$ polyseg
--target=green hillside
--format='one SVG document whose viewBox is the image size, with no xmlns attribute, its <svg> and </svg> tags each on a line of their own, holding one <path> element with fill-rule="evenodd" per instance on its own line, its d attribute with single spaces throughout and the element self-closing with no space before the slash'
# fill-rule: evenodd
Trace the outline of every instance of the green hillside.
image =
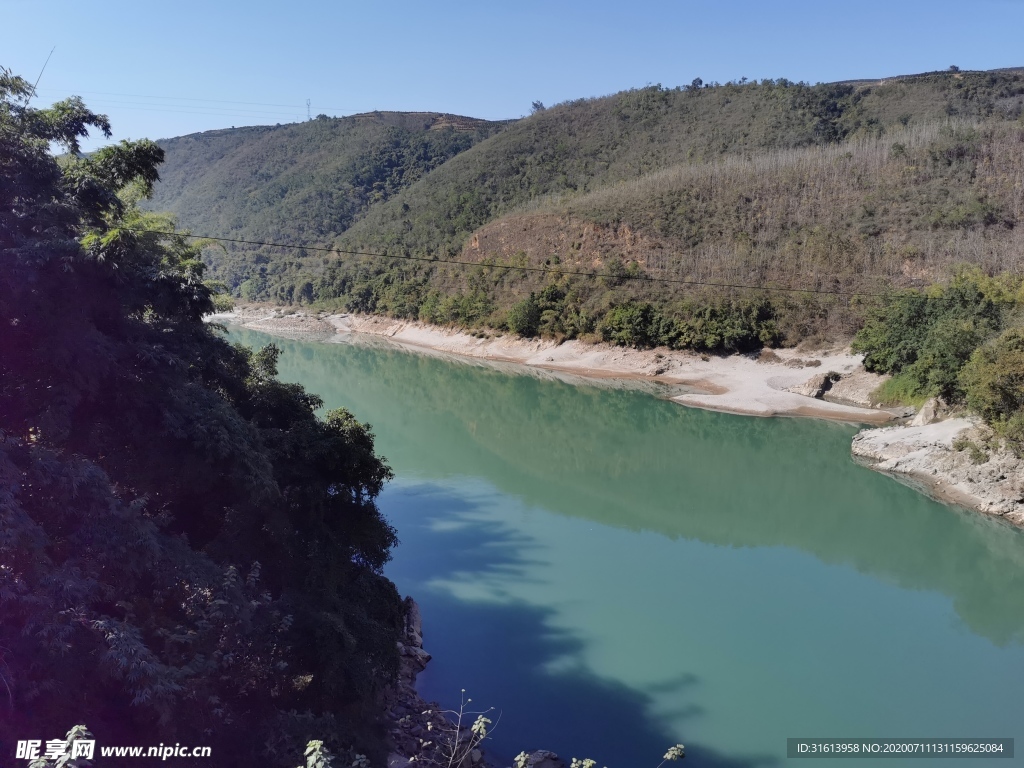
<svg viewBox="0 0 1024 768">
<path fill-rule="evenodd" d="M 310 243 L 329 243 L 375 204 L 385 201 L 452 157 L 500 129 L 501 124 L 437 113 L 377 112 L 337 119 L 322 116 L 305 123 L 218 130 L 161 141 L 167 160 L 160 170 L 161 179 L 147 208 L 171 212 L 197 232 L 244 239 Z M 248 249 L 245 257 L 254 264 L 280 255 L 279 251 Z"/>
<path fill-rule="evenodd" d="M 820 295 L 811 291 L 875 292 L 939 281 L 958 263 L 978 264 L 991 272 L 1017 269 L 1021 210 L 1019 130 L 1024 104 L 1024 69 L 987 72 L 943 72 L 873 81 L 810 85 L 783 80 L 637 89 L 601 98 L 568 101 L 506 125 L 480 124 L 472 134 L 453 131 L 404 133 L 403 142 L 430 142 L 436 134 L 450 137 L 437 154 L 385 150 L 395 160 L 366 175 L 351 169 L 381 155 L 357 119 L 321 120 L 281 129 L 248 129 L 214 140 L 209 133 L 168 142 L 168 167 L 154 205 L 178 212 L 183 224 L 200 233 L 388 254 L 383 258 L 240 246 L 206 252 L 214 271 L 242 298 L 316 304 L 481 328 L 492 327 L 559 337 L 598 336 L 624 342 L 727 349 L 852 335 L 864 320 L 864 298 Z M 808 293 L 772 293 L 641 280 L 636 277 L 805 289 Z M 438 264 L 449 259 L 554 270 L 557 275 Z M 336 183 L 323 160 L 325 146 L 344 146 L 344 179 Z M 370 123 L 376 137 L 410 130 L 407 115 L 374 118 L 407 121 L 402 125 Z"/>
<path fill-rule="evenodd" d="M 992 274 L 1022 270 L 1024 231 L 1017 224 L 1024 213 L 1024 127 L 1017 121 L 944 122 L 894 129 L 883 137 L 851 139 L 835 145 L 764 153 L 750 159 L 732 158 L 713 164 L 682 165 L 579 195 L 546 198 L 494 219 L 467 238 L 457 260 L 482 264 L 477 267 L 360 257 L 333 258 L 314 277 L 312 259 L 307 268 L 313 294 L 347 308 L 468 326 L 507 327 L 518 332 L 570 338 L 596 333 L 605 339 L 630 344 L 734 349 L 805 340 L 847 338 L 859 328 L 871 297 L 820 292 L 881 294 L 894 287 L 920 287 L 946 278 L 959 264 L 973 264 Z M 728 288 L 724 284 L 801 289 L 769 292 Z M 522 325 L 514 314 L 526 308 L 536 321 Z M 545 272 L 505 268 L 528 267 Z"/>
<path fill-rule="evenodd" d="M 894 127 L 952 117 L 1019 116 L 1024 98 L 1024 71 L 982 73 L 947 73 L 886 81 L 873 85 L 838 84 L 804 85 L 784 80 L 669 89 L 653 86 L 598 99 L 583 99 L 559 105 L 519 122 L 442 167 L 385 205 L 378 206 L 338 242 L 344 247 L 401 248 L 419 255 L 448 255 L 460 252 L 465 236 L 494 217 L 542 194 L 590 192 L 606 184 L 637 178 L 675 165 L 713 162 L 724 156 L 750 157 L 771 150 L 830 144 L 850 138 L 880 136 Z"/>
</svg>

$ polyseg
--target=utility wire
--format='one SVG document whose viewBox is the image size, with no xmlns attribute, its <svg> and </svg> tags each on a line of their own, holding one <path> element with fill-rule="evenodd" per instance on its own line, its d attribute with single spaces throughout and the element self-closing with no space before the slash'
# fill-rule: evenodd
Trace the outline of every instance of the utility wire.
<svg viewBox="0 0 1024 768">
<path fill-rule="evenodd" d="M 56 47 L 55 45 L 51 50 L 45 61 L 37 79 L 34 84 L 27 100 L 26 101 L 26 108 L 31 101 L 31 98 L 36 94 L 37 88 L 50 59 Z"/>
<path fill-rule="evenodd" d="M 220 114 L 229 115 L 246 115 L 259 116 L 263 115 L 282 116 L 293 115 L 302 110 L 296 106 L 294 112 L 288 112 L 281 110 L 255 110 L 247 108 L 229 107 L 222 107 L 198 103 L 188 103 L 172 104 L 158 102 L 134 101 L 105 98 L 89 102 L 89 106 L 93 108 L 138 109 L 150 109 L 160 111 L 189 110 L 193 111 L 200 110 L 205 114 L 216 115 Z"/>
<path fill-rule="evenodd" d="M 85 91 L 75 88 L 62 89 L 56 86 L 42 90 L 47 92 L 66 91 L 75 91 L 79 93 L 134 98 L 157 99 L 163 99 L 179 101 L 195 101 L 228 104 L 237 104 L 257 106 L 265 106 L 295 108 L 299 108 L 299 104 L 288 104 L 255 102 L 200 98 L 194 97 L 134 94 L 97 91 Z"/>
<path fill-rule="evenodd" d="M 154 234 L 242 244 L 381 258 L 401 259 L 443 265 L 452 265 L 515 270 L 547 274 L 579 276 L 592 278 L 603 277 L 615 279 L 666 283 L 683 285 L 798 293 L 805 293 L 859 297 L 885 298 L 888 294 L 878 293 L 841 291 L 820 289 L 776 287 L 679 279 L 638 275 L 586 272 L 551 268 L 508 265 L 450 259 L 434 259 L 426 257 L 349 250 L 319 246 L 309 246 L 210 236 L 179 232 L 126 228 L 122 230 L 143 234 Z"/>
<path fill-rule="evenodd" d="M 282 107 L 301 111 L 302 105 L 298 104 L 291 104 L 237 101 L 222 99 L 215 99 L 192 97 L 137 94 L 127 94 L 111 92 L 89 91 L 73 88 L 63 89 L 55 87 L 41 89 L 47 93 L 66 92 L 74 92 L 78 94 L 90 94 L 106 96 L 146 99 L 157 99 L 184 102 L 203 102 L 213 104 L 233 104 L 255 106 Z M 318 106 L 318 111 L 336 114 L 344 114 L 348 109 Z M 202 105 L 180 104 L 171 106 L 189 106 L 198 107 Z M 100 101 L 111 101 L 106 98 Z"/>
</svg>

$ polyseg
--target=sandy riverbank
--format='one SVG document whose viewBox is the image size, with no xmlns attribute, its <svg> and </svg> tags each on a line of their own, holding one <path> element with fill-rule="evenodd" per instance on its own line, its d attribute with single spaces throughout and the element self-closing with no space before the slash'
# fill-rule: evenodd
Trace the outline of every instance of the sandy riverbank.
<svg viewBox="0 0 1024 768">
<path fill-rule="evenodd" d="M 637 387 L 688 406 L 745 415 L 811 417 L 879 426 L 898 419 L 895 412 L 869 407 L 868 396 L 884 379 L 863 370 L 860 357 L 841 349 L 814 351 L 777 350 L 759 355 L 710 356 L 665 349 L 643 350 L 575 341 L 561 343 L 503 335 L 474 335 L 456 330 L 376 316 L 312 313 L 250 304 L 230 313 L 210 317 L 212 321 L 238 325 L 286 337 L 342 342 L 376 339 L 428 354 L 439 354 L 479 364 L 524 366 L 535 375 L 551 376 L 570 381 L 600 381 L 609 386 Z M 938 500 L 996 516 L 1016 526 L 1024 527 L 1024 462 L 1004 451 L 986 449 L 984 462 L 977 452 L 953 448 L 957 437 L 983 443 L 985 430 L 975 421 L 959 417 L 922 426 L 897 425 L 862 430 L 853 440 L 852 453 L 862 462 L 911 485 Z M 821 397 L 821 377 L 829 372 L 841 375 Z"/>
<path fill-rule="evenodd" d="M 685 387 L 694 390 L 669 398 L 683 405 L 738 414 L 762 416 L 802 416 L 872 424 L 889 423 L 895 418 L 890 412 L 851 403 L 830 402 L 786 390 L 800 386 L 817 374 L 828 372 L 848 375 L 860 369 L 860 357 L 839 349 L 804 354 L 788 349 L 759 357 L 740 355 L 721 357 L 664 349 L 643 350 L 575 341 L 559 343 L 550 340 L 524 339 L 510 335 L 478 337 L 460 331 L 382 317 L 350 314 L 316 315 L 251 305 L 210 319 L 285 336 L 343 341 L 357 333 L 386 339 L 402 346 L 491 361 L 501 361 L 591 378 L 635 379 Z"/>
</svg>

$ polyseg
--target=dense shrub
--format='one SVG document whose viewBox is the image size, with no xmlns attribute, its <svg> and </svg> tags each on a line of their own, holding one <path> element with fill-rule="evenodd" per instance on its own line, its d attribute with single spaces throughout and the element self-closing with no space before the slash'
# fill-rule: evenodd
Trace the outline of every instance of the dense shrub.
<svg viewBox="0 0 1024 768">
<path fill-rule="evenodd" d="M 775 310 L 769 300 L 763 300 L 708 303 L 692 311 L 689 317 L 676 322 L 675 329 L 663 334 L 672 347 L 719 352 L 742 352 L 777 345 L 781 337 L 775 317 Z"/>
<path fill-rule="evenodd" d="M 960 375 L 968 406 L 978 413 L 1003 436 L 1019 456 L 1024 450 L 1024 328 L 1013 328 L 980 347 L 974 353 Z"/>
<path fill-rule="evenodd" d="M 602 319 L 598 325 L 598 330 L 603 340 L 625 346 L 648 347 L 658 345 L 661 341 L 661 316 L 649 302 L 632 302 L 612 308 Z"/>
<path fill-rule="evenodd" d="M 927 294 L 907 291 L 893 294 L 870 312 L 864 327 L 854 339 L 853 350 L 865 353 L 864 365 L 869 371 L 899 375 L 903 390 L 915 397 L 939 395 L 951 400 L 962 400 L 959 372 L 976 348 L 1002 328 L 1016 306 L 1015 281 L 1011 278 L 993 280 L 968 269 L 957 274 L 948 286 L 935 288 Z"/>
<path fill-rule="evenodd" d="M 872 370 L 895 375 L 874 394 L 877 401 L 887 404 L 904 403 L 918 404 L 931 395 L 940 395 L 951 402 L 963 402 L 986 421 L 1018 455 L 1024 455 L 1024 328 L 1020 327 L 1019 307 L 1024 303 L 1021 278 L 1007 275 L 990 278 L 975 270 L 963 270 L 946 287 L 934 287 L 926 294 L 907 292 L 896 294 L 872 310 L 867 323 L 855 339 L 854 350 L 865 352 L 865 366 Z"/>
<path fill-rule="evenodd" d="M 530 337 L 537 335 L 541 319 L 541 309 L 535 294 L 531 293 L 528 297 L 515 304 L 509 311 L 506 320 L 509 330 L 521 336 Z"/>
<path fill-rule="evenodd" d="M 675 316 L 667 316 L 648 302 L 631 302 L 610 308 L 598 324 L 598 330 L 604 340 L 615 344 L 641 347 L 666 346 L 675 349 L 688 349 L 713 352 L 732 352 L 747 351 L 778 344 L 780 337 L 773 306 L 765 300 L 680 305 Z"/>
</svg>

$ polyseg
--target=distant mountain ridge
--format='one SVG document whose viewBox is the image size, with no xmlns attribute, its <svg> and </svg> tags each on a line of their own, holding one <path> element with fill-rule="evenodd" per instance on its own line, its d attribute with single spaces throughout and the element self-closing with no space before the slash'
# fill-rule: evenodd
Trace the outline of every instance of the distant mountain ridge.
<svg viewBox="0 0 1024 768">
<path fill-rule="evenodd" d="M 205 234 L 310 243 L 326 243 L 349 227 L 372 205 L 386 200 L 427 173 L 500 128 L 501 124 L 453 114 L 424 112 L 373 112 L 335 119 L 322 116 L 304 123 L 208 131 L 159 141 L 167 156 L 150 208 L 175 213 L 183 224 Z"/>
<path fill-rule="evenodd" d="M 621 302 L 653 301 L 659 312 L 681 314 L 736 297 L 720 290 L 695 295 L 630 281 L 626 273 L 671 275 L 675 279 L 820 289 L 827 284 L 857 290 L 932 280 L 958 259 L 1003 268 L 1014 261 L 1022 194 L 1012 180 L 1019 158 L 1014 130 L 1024 112 L 1024 68 L 986 72 L 947 71 L 866 81 L 810 85 L 784 79 L 664 88 L 658 85 L 553 106 L 516 121 L 496 123 L 429 113 L 375 113 L 212 137 L 186 137 L 165 142 L 169 159 L 153 205 L 179 214 L 182 224 L 204 234 L 382 253 L 386 258 L 359 258 L 246 246 L 208 254 L 214 272 L 245 298 L 321 304 L 471 326 L 506 325 L 512 306 L 557 283 L 537 308 L 541 332 L 575 335 L 591 332 Z M 623 280 L 571 280 L 394 259 L 401 256 L 549 267 L 572 263 L 578 271 L 623 271 Z M 785 338 L 796 339 L 831 327 L 846 333 L 858 323 L 855 306 L 825 311 L 808 304 L 787 314 Z"/>
</svg>

